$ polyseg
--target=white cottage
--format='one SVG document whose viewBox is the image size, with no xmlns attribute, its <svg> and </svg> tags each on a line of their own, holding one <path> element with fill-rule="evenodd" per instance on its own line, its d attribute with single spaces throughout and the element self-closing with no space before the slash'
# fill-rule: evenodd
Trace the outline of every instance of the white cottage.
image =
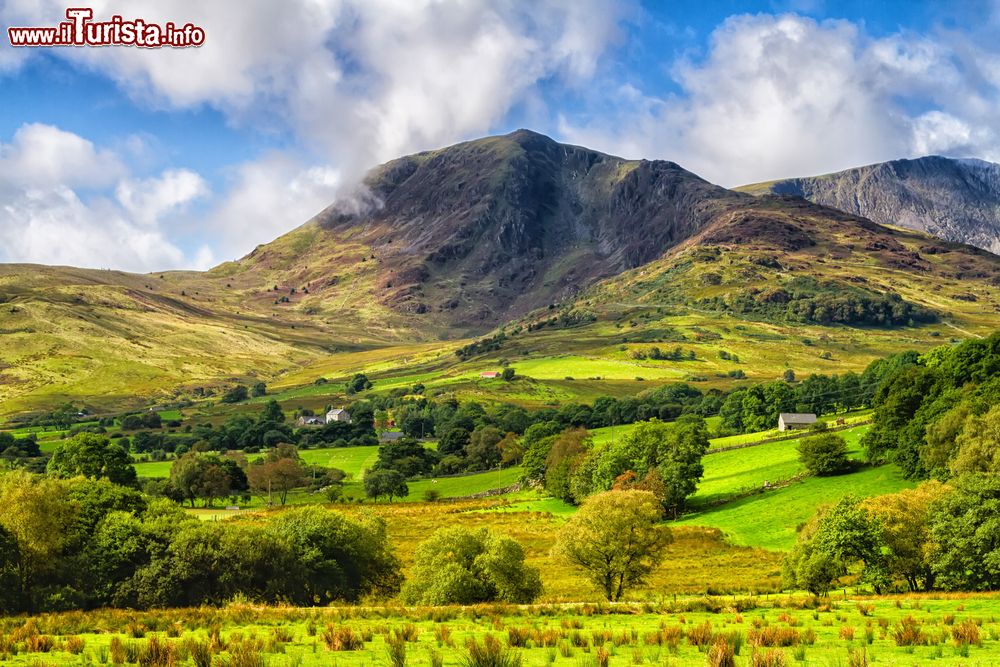
<svg viewBox="0 0 1000 667">
<path fill-rule="evenodd" d="M 350 423 L 351 419 L 350 414 L 345 409 L 335 408 L 327 412 L 326 417 L 326 423 L 337 422 L 343 422 Z"/>
</svg>

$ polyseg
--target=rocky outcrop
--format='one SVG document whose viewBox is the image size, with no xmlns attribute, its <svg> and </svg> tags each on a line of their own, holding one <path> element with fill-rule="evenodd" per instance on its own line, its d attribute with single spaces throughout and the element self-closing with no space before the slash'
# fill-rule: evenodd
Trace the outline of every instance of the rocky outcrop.
<svg viewBox="0 0 1000 667">
<path fill-rule="evenodd" d="M 745 188 L 750 191 L 801 196 L 811 201 L 865 217 L 881 224 L 889 224 L 925 232 L 946 240 L 973 245 L 1000 255 L 1000 165 L 982 161 L 929 156 L 917 159 L 891 161 L 821 176 L 783 180 Z"/>
</svg>

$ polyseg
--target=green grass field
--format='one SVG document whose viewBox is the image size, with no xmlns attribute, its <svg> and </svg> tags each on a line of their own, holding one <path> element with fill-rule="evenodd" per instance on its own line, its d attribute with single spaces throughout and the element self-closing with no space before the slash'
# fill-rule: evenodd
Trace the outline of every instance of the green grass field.
<svg viewBox="0 0 1000 667">
<path fill-rule="evenodd" d="M 749 447 L 709 454 L 703 460 L 705 473 L 696 493 L 691 499 L 692 507 L 704 506 L 752 489 L 759 489 L 767 482 L 772 484 L 789 479 L 804 472 L 804 468 L 799 461 L 797 448 L 802 439 L 796 438 Z M 863 458 L 859 439 L 869 428 L 865 425 L 846 430 L 838 433 L 847 441 L 850 457 L 857 460 Z"/>
<path fill-rule="evenodd" d="M 733 544 L 780 550 L 787 550 L 794 544 L 798 527 L 811 517 L 819 505 L 835 503 L 842 497 L 851 494 L 861 497 L 893 493 L 906 488 L 912 488 L 914 484 L 904 479 L 898 468 L 892 464 L 834 477 L 810 477 L 784 488 L 752 496 L 684 517 L 678 524 L 716 527 L 720 529 Z"/>
<path fill-rule="evenodd" d="M 4 665 L 81 665 L 107 662 L 115 638 L 122 654 L 133 653 L 141 663 L 155 640 L 161 654 L 172 655 L 171 664 L 185 664 L 192 645 L 208 644 L 209 628 L 217 627 L 218 637 L 209 650 L 216 656 L 212 664 L 222 664 L 232 654 L 248 650 L 261 658 L 252 664 L 273 667 L 365 666 L 388 665 L 387 636 L 405 630 L 405 664 L 455 666 L 466 664 L 467 642 L 491 636 L 525 667 L 559 665 L 580 667 L 641 665 L 704 666 L 709 647 L 719 638 L 737 648 L 736 665 L 898 665 L 987 666 L 1000 662 L 1000 627 L 994 614 L 1000 600 L 992 595 L 938 599 L 918 596 L 889 599 L 834 599 L 813 608 L 805 598 L 716 598 L 664 600 L 651 605 L 498 607 L 415 609 L 370 607 L 310 609 L 232 606 L 218 610 L 106 611 L 49 615 L 33 619 L 33 629 L 23 630 L 25 619 L 8 619 L 0 625 L 4 630 L 50 638 L 51 649 L 43 655 L 21 651 L 4 659 Z M 896 637 L 904 619 L 909 619 L 920 634 L 920 645 L 910 647 Z M 356 638 L 351 650 L 338 650 L 326 641 L 337 632 Z M 142 638 L 131 638 L 123 628 L 144 628 Z M 750 662 L 754 653 L 769 662 Z M 77 654 L 68 652 L 70 636 Z"/>
</svg>

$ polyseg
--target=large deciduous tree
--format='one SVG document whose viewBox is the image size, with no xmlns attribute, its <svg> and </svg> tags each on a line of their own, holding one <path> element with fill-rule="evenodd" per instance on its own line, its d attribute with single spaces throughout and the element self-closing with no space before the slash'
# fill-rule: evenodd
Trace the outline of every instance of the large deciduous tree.
<svg viewBox="0 0 1000 667">
<path fill-rule="evenodd" d="M 577 568 L 611 601 L 618 601 L 629 588 L 643 583 L 645 579 L 662 560 L 666 546 L 673 540 L 668 528 L 658 525 L 662 517 L 662 504 L 652 493 L 645 491 L 630 490 L 605 492 L 588 498 L 559 533 L 556 550 L 566 562 Z"/>
</svg>

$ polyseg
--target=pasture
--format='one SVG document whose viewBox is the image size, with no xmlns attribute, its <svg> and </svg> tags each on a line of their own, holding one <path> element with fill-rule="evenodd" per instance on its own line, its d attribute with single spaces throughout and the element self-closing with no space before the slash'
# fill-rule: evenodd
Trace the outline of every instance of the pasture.
<svg viewBox="0 0 1000 667">
<path fill-rule="evenodd" d="M 469 642 L 483 643 L 488 637 L 495 654 L 507 654 L 525 667 L 658 665 L 709 666 L 720 651 L 734 654 L 736 665 L 946 665 L 983 666 L 1000 662 L 1000 625 L 996 619 L 997 597 L 985 596 L 914 596 L 874 599 L 843 597 L 819 601 L 802 597 L 709 597 L 665 599 L 646 604 L 494 606 L 423 608 L 377 607 L 271 608 L 234 604 L 222 609 L 189 609 L 142 612 L 98 611 L 0 620 L 0 654 L 5 665 L 143 664 L 152 667 L 176 664 L 221 664 L 281 667 L 404 665 L 483 666 L 501 663 L 468 661 Z M 388 648 L 394 641 L 398 662 L 390 662 Z"/>
</svg>

